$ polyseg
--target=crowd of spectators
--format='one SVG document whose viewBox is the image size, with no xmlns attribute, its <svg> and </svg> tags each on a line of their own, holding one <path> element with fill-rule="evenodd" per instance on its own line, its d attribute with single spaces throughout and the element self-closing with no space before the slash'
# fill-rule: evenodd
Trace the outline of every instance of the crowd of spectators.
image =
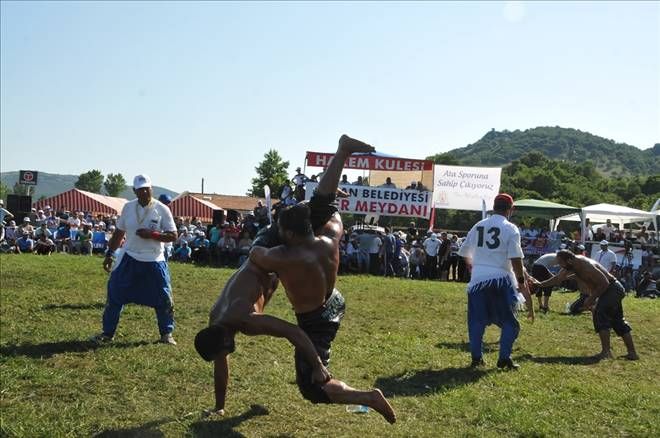
<svg viewBox="0 0 660 438">
<path fill-rule="evenodd" d="M 470 275 L 464 260 L 457 255 L 463 238 L 456 233 L 427 231 L 419 228 L 412 221 L 407 228 L 398 230 L 360 224 L 349 228 L 348 223 L 340 246 L 341 274 L 365 274 L 417 279 L 468 282 Z M 657 274 L 654 270 L 659 257 L 656 233 L 643 227 L 636 231 L 620 230 L 608 220 L 606 224 L 594 227 L 587 223 L 586 245 L 580 245 L 581 236 L 579 232 L 567 233 L 560 228 L 552 231 L 546 229 L 520 226 L 521 242 L 529 266 L 540 255 L 558 250 L 561 244 L 573 243 L 579 252 L 590 257 L 592 245 L 597 244 L 609 251 L 607 266 L 621 281 L 628 291 L 636 291 L 638 296 L 655 296 Z M 0 204 L 0 219 L 3 225 L 0 231 L 0 251 L 5 252 L 47 255 L 57 252 L 79 255 L 103 254 L 116 225 L 117 216 L 67 210 L 62 207 L 54 209 L 47 205 L 43 210 L 34 209 L 17 224 L 11 213 Z M 165 246 L 166 257 L 171 261 L 218 267 L 238 267 L 247 259 L 249 250 L 258 231 L 270 223 L 268 208 L 258 200 L 252 212 L 238 217 L 233 221 L 226 221 L 212 225 L 195 218 L 175 217 L 179 238 L 173 243 Z M 284 205 L 288 205 L 287 199 L 295 199 L 301 195 L 299 182 L 308 178 L 299 172 L 293 179 L 296 189 L 284 192 L 281 200 Z M 641 262 L 639 266 L 632 263 L 634 250 L 641 250 Z M 384 186 L 393 185 L 388 177 Z M 362 184 L 360 176 L 354 184 Z M 613 243 L 617 253 L 612 252 Z"/>
</svg>

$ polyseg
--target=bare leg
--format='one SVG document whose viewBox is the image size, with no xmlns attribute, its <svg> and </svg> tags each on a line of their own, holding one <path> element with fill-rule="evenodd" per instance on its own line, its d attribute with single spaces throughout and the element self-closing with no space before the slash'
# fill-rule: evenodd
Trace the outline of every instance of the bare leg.
<svg viewBox="0 0 660 438">
<path fill-rule="evenodd" d="M 543 307 L 542 300 L 542 297 L 541 296 L 537 296 L 539 309 L 540 311 Z"/>
<path fill-rule="evenodd" d="M 214 361 L 214 380 L 215 402 L 215 408 L 204 411 L 206 415 L 224 415 L 224 411 L 229 375 L 229 371 L 228 358 L 226 353 L 222 353 L 220 357 L 217 357 Z"/>
<path fill-rule="evenodd" d="M 628 354 L 624 357 L 627 359 L 630 360 L 638 360 L 639 358 L 638 354 L 636 352 L 631 334 L 630 331 L 622 336 L 622 338 L 627 349 Z"/>
<path fill-rule="evenodd" d="M 549 310 L 549 296 L 543 296 L 544 308 L 547 310 L 545 311 Z"/>
<path fill-rule="evenodd" d="M 375 389 L 368 391 L 360 391 L 352 388 L 343 382 L 332 378 L 323 388 L 323 389 L 333 403 L 340 404 L 358 404 L 368 406 L 380 413 L 389 423 L 393 424 L 396 420 L 396 415 L 392 407 L 379 389 Z"/>
<path fill-rule="evenodd" d="M 345 160 L 353 153 L 364 152 L 374 152 L 375 148 L 360 141 L 349 137 L 343 134 L 339 140 L 337 152 L 329 164 L 322 177 L 316 190 L 318 194 L 323 195 L 333 194 L 336 192 L 344 165 Z"/>
<path fill-rule="evenodd" d="M 612 358 L 612 355 L 610 341 L 610 334 L 609 330 L 602 330 L 598 332 L 601 343 L 601 352 L 595 357 L 600 360 Z"/>
</svg>

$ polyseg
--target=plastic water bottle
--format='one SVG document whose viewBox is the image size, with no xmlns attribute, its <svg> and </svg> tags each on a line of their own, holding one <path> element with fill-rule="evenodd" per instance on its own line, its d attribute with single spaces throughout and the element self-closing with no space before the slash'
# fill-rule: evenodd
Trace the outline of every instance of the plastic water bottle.
<svg viewBox="0 0 660 438">
<path fill-rule="evenodd" d="M 346 411 L 352 413 L 364 414 L 369 412 L 369 408 L 368 406 L 360 405 L 347 405 L 346 407 Z"/>
</svg>

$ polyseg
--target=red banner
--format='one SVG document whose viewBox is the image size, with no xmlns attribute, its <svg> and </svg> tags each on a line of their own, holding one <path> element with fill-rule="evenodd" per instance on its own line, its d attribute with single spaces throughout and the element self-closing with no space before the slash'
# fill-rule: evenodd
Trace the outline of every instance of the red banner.
<svg viewBox="0 0 660 438">
<path fill-rule="evenodd" d="M 388 171 L 428 171 L 433 170 L 433 161 L 427 160 L 408 159 L 392 157 L 383 157 L 372 155 L 351 155 L 345 162 L 344 168 L 349 169 L 377 170 Z M 314 152 L 307 152 L 307 165 L 317 167 L 326 167 L 335 154 Z"/>
</svg>

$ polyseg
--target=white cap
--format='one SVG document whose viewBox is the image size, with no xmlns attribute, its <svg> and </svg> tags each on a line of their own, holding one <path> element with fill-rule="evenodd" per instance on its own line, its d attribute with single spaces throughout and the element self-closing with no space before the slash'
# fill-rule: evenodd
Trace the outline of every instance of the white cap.
<svg viewBox="0 0 660 438">
<path fill-rule="evenodd" d="M 31 222 L 30 218 L 26 216 L 27 217 L 24 217 L 23 221 L 26 222 Z"/>
<path fill-rule="evenodd" d="M 142 174 L 135 176 L 133 183 L 133 188 L 137 190 L 138 189 L 148 187 L 152 187 L 151 178 L 147 175 Z"/>
<path fill-rule="evenodd" d="M 606 245 L 608 245 L 608 241 L 606 240 L 602 240 L 600 243 L 600 245 L 608 246 Z"/>
<path fill-rule="evenodd" d="M 563 244 L 560 244 L 559 248 L 561 249 L 565 249 L 567 248 L 566 244 L 562 243 Z"/>
</svg>

